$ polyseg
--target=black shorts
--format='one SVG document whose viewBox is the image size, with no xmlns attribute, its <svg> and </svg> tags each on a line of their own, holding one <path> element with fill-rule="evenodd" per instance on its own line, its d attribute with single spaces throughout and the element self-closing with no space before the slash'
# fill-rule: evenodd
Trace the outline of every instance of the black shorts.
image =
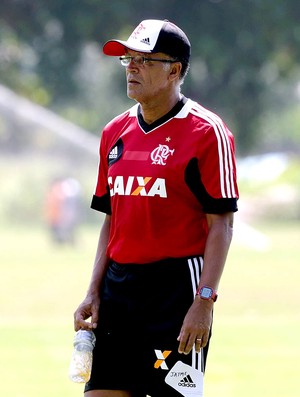
<svg viewBox="0 0 300 397">
<path fill-rule="evenodd" d="M 174 397 L 182 395 L 200 397 L 200 391 L 207 356 L 208 344 L 199 354 L 193 349 L 189 355 L 178 354 L 178 336 L 185 316 L 194 299 L 196 289 L 199 283 L 203 261 L 201 257 L 194 258 L 172 259 L 144 265 L 121 265 L 111 261 L 101 291 L 101 301 L 98 327 L 95 331 L 96 339 L 96 344 L 93 355 L 93 367 L 90 381 L 86 384 L 85 391 L 94 390 L 130 390 L 135 397 L 144 397 L 148 395 L 152 397 Z"/>
</svg>

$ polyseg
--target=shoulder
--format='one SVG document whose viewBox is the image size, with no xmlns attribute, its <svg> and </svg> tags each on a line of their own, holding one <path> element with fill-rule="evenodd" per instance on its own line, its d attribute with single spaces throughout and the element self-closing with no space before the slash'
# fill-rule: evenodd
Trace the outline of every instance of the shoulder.
<svg viewBox="0 0 300 397">
<path fill-rule="evenodd" d="M 221 124 L 225 125 L 224 121 L 217 114 L 201 105 L 197 102 L 190 99 L 188 99 L 181 111 L 178 113 L 177 117 L 180 118 L 184 118 L 188 116 L 192 117 L 195 121 L 200 121 L 198 122 L 206 123 L 213 126 L 216 124 Z"/>
<path fill-rule="evenodd" d="M 116 129 L 118 129 L 129 122 L 136 120 L 137 114 L 138 104 L 135 105 L 129 109 L 118 115 L 109 122 L 105 126 L 103 131 L 108 131 Z"/>
<path fill-rule="evenodd" d="M 191 119 L 194 129 L 195 130 L 205 134 L 206 135 L 210 135 L 217 139 L 221 137 L 225 137 L 233 140 L 233 135 L 221 117 L 212 111 L 206 108 L 195 101 L 188 99 L 184 107 L 180 113 L 181 113 L 182 118 L 186 117 Z"/>
<path fill-rule="evenodd" d="M 137 111 L 138 105 L 136 105 L 115 117 L 111 121 L 107 123 L 103 129 L 101 139 L 103 145 L 110 145 L 118 139 L 122 134 L 131 124 L 136 123 L 137 115 Z"/>
</svg>

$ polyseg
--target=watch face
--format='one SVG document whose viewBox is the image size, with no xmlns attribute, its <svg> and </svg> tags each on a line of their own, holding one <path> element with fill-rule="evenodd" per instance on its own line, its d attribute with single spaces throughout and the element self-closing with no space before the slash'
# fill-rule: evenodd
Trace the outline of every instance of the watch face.
<svg viewBox="0 0 300 397">
<path fill-rule="evenodd" d="M 206 298 L 204 299 L 209 299 L 212 295 L 212 291 L 211 289 L 207 287 L 203 287 L 201 290 L 201 297 Z"/>
</svg>

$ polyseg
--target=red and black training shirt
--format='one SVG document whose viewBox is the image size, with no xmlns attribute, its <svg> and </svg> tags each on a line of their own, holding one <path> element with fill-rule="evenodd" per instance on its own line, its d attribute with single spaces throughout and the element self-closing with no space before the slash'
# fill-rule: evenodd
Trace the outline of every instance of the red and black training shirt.
<svg viewBox="0 0 300 397">
<path fill-rule="evenodd" d="M 208 232 L 206 213 L 217 214 L 237 211 L 238 190 L 237 186 L 233 136 L 224 123 L 217 115 L 191 100 L 183 97 L 167 115 L 150 125 L 144 122 L 138 104 L 115 118 L 104 128 L 101 140 L 99 170 L 97 183 L 91 206 L 94 209 L 111 215 L 111 227 L 107 253 L 108 257 L 119 263 L 149 263 L 168 258 L 177 258 L 203 254 Z"/>
</svg>

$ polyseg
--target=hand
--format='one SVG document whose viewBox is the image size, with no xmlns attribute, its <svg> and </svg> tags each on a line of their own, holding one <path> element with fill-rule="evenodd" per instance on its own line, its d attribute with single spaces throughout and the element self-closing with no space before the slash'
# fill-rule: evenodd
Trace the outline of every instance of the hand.
<svg viewBox="0 0 300 397">
<path fill-rule="evenodd" d="M 77 309 L 74 314 L 74 327 L 75 331 L 82 329 L 89 330 L 97 328 L 98 318 L 98 314 L 100 302 L 100 298 L 97 296 L 87 296 Z M 91 321 L 85 321 L 91 317 Z"/>
<path fill-rule="evenodd" d="M 179 344 L 178 353 L 189 354 L 195 344 L 195 350 L 199 353 L 201 348 L 205 347 L 208 342 L 209 338 L 209 334 L 212 322 L 212 315 L 213 301 L 206 301 L 197 296 L 194 301 L 186 315 L 178 338 L 176 339 L 180 342 Z"/>
</svg>

